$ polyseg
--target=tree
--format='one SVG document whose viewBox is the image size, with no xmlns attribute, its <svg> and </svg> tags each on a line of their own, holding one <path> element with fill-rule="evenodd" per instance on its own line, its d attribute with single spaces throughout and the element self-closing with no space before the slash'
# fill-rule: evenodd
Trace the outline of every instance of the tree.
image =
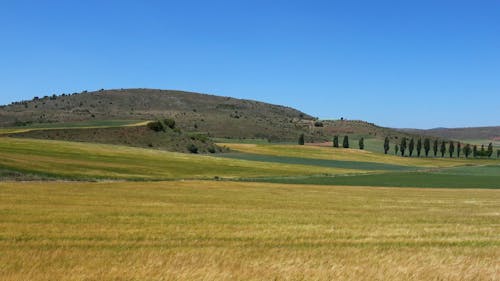
<svg viewBox="0 0 500 281">
<path fill-rule="evenodd" d="M 343 144 L 343 148 L 349 148 L 349 142 L 347 134 L 345 137 L 344 135 Z"/>
<path fill-rule="evenodd" d="M 359 149 L 362 150 L 364 149 L 364 139 L 362 136 L 359 140 Z"/>
<path fill-rule="evenodd" d="M 396 144 L 394 149 L 395 151 L 395 155 L 397 155 L 399 151 L 399 148 L 397 144 Z"/>
<path fill-rule="evenodd" d="M 389 138 L 387 137 L 385 137 L 384 144 L 384 152 L 386 155 L 389 150 L 390 148 L 389 144 L 390 146 Z"/>
<path fill-rule="evenodd" d="M 446 145 L 445 141 L 442 141 L 440 148 L 441 157 L 444 157 L 444 155 L 446 152 Z"/>
<path fill-rule="evenodd" d="M 455 149 L 453 141 L 450 141 L 449 147 L 448 150 L 450 157 L 451 158 L 453 158 L 453 154 Z"/>
<path fill-rule="evenodd" d="M 463 149 L 463 152 L 466 158 L 468 158 L 469 154 L 470 156 L 471 150 L 470 144 L 466 144 Z"/>
<path fill-rule="evenodd" d="M 417 156 L 420 157 L 422 148 L 422 141 L 420 137 L 417 142 L 416 148 L 417 152 Z"/>
<path fill-rule="evenodd" d="M 410 140 L 408 150 L 409 148 L 409 155 L 411 158 L 413 153 L 415 142 L 414 144 L 414 140 L 412 137 Z"/>
<path fill-rule="evenodd" d="M 334 147 L 338 148 L 339 146 L 339 142 L 337 134 L 335 137 L 334 135 L 333 142 L 333 147 Z"/>
<path fill-rule="evenodd" d="M 473 148 L 473 157 L 477 157 L 477 153 L 478 153 L 477 149 L 477 145 L 474 145 Z"/>
<path fill-rule="evenodd" d="M 457 158 L 460 158 L 461 144 L 459 141 L 457 144 Z"/>
<path fill-rule="evenodd" d="M 487 154 L 489 158 L 490 157 L 491 157 L 493 153 L 493 146 L 491 142 L 490 142 L 488 146 Z"/>
<path fill-rule="evenodd" d="M 302 134 L 304 133 L 300 134 L 298 141 L 299 146 L 300 145 L 304 145 L 305 141 L 304 140 L 304 134 Z"/>
<path fill-rule="evenodd" d="M 436 139 L 435 141 L 434 139 L 433 148 L 434 157 L 436 157 L 438 149 L 438 140 Z"/>
<path fill-rule="evenodd" d="M 430 150 L 430 139 L 428 138 L 427 137 L 424 141 L 424 149 L 426 157 L 428 157 L 428 154 Z"/>
<path fill-rule="evenodd" d="M 400 146 L 401 156 L 404 156 L 406 148 L 407 148 L 407 142 L 405 137 L 404 136 L 401 140 Z"/>
<path fill-rule="evenodd" d="M 497 158 L 500 158 L 500 149 L 498 149 L 497 152 Z"/>
</svg>

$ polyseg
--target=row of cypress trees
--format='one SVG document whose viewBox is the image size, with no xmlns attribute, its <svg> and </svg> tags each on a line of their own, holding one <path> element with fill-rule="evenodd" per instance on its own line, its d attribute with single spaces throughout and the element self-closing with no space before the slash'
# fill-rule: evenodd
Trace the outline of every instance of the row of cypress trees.
<svg viewBox="0 0 500 281">
<path fill-rule="evenodd" d="M 344 135 L 342 146 L 344 148 L 349 148 L 349 139 L 347 135 L 345 137 Z M 338 137 L 337 135 L 333 137 L 333 147 L 339 148 L 339 135 Z M 364 148 L 364 139 L 362 136 L 358 141 L 358 145 L 359 149 L 363 150 Z"/>
<path fill-rule="evenodd" d="M 349 139 L 347 135 L 345 137 L 344 135 L 342 146 L 344 148 L 349 148 Z M 339 136 L 335 135 L 333 139 L 333 147 L 339 148 Z M 359 149 L 363 150 L 364 148 L 364 139 L 363 137 L 359 139 L 358 142 Z M 299 136 L 298 143 L 300 145 L 304 145 L 304 134 L 302 134 Z"/>
<path fill-rule="evenodd" d="M 394 145 L 394 152 L 397 156 L 398 152 L 404 157 L 407 149 L 409 157 L 412 157 L 415 149 L 418 157 L 421 157 L 422 148 L 427 158 L 431 149 L 435 158 L 440 152 L 441 157 L 444 157 L 447 152 L 448 152 L 450 158 L 453 158 L 456 151 L 456 157 L 459 158 L 461 153 L 467 158 L 472 154 L 473 157 L 491 157 L 493 154 L 493 146 L 490 142 L 486 151 L 483 144 L 479 151 L 476 145 L 465 144 L 462 148 L 462 143 L 450 141 L 448 143 L 444 140 L 440 142 L 436 139 L 432 141 L 432 148 L 431 145 L 431 141 L 429 138 L 425 138 L 423 142 L 421 138 L 417 139 L 416 145 L 413 138 L 408 139 L 404 136 L 399 143 Z M 390 149 L 390 142 L 387 136 L 384 141 L 384 153 L 387 154 Z M 500 157 L 500 149 L 497 152 L 497 157 Z"/>
<path fill-rule="evenodd" d="M 448 152 L 450 158 L 453 158 L 456 152 L 456 157 L 459 158 L 462 152 L 466 159 L 472 154 L 473 157 L 491 157 L 493 154 L 493 144 L 490 142 L 486 150 L 482 144 L 480 151 L 476 145 L 465 144 L 462 148 L 462 143 L 450 141 L 448 143 L 444 140 L 440 142 L 436 139 L 432 141 L 432 147 L 431 145 L 431 139 L 427 138 L 423 140 L 420 138 L 415 142 L 414 138 L 409 138 L 403 137 L 399 144 L 395 144 L 394 149 L 394 153 L 397 155 L 406 156 L 406 151 L 408 151 L 408 156 L 413 157 L 414 150 L 419 158 L 422 155 L 422 149 L 426 157 L 428 157 L 431 149 L 435 158 L 439 152 L 442 158 Z M 387 136 L 384 141 L 384 153 L 387 154 L 390 149 L 390 140 Z M 343 137 L 342 148 L 349 148 L 349 139 L 347 135 Z M 333 147 L 339 148 L 339 136 L 337 135 L 333 137 Z M 363 137 L 359 139 L 358 144 L 359 149 L 364 150 L 364 139 Z M 304 145 L 304 134 L 300 134 L 298 142 L 299 145 Z M 497 150 L 497 158 L 500 158 L 500 150 Z"/>
</svg>

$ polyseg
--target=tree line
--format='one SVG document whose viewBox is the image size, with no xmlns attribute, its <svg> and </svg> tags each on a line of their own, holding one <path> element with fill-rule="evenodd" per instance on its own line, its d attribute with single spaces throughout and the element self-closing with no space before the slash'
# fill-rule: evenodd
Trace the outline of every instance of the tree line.
<svg viewBox="0 0 500 281">
<path fill-rule="evenodd" d="M 434 157 L 438 157 L 438 152 L 441 157 L 444 157 L 447 153 L 451 159 L 455 156 L 460 159 L 461 152 L 466 158 L 473 157 L 492 157 L 493 153 L 493 144 L 490 142 L 486 150 L 483 144 L 479 150 L 477 145 L 473 145 L 467 144 L 463 145 L 459 142 L 449 141 L 439 141 L 436 139 L 432 140 L 426 137 L 422 142 L 422 138 L 417 139 L 417 141 L 413 138 L 409 138 L 403 137 L 400 141 L 400 143 L 394 145 L 394 151 L 395 155 L 406 156 L 407 151 L 409 157 L 413 157 L 414 151 L 419 158 L 424 152 L 425 157 L 429 157 L 431 151 Z M 385 137 L 383 146 L 384 154 L 388 154 L 390 150 L 390 141 L 389 137 Z M 349 148 L 349 138 L 346 134 L 343 138 L 342 145 L 343 148 Z M 340 147 L 339 136 L 335 135 L 333 138 L 333 147 L 338 148 Z M 358 148 L 362 150 L 364 149 L 364 139 L 362 136 L 358 141 Z M 304 145 L 304 134 L 300 134 L 298 141 L 298 145 Z M 500 150 L 497 150 L 497 158 L 500 158 Z"/>
<path fill-rule="evenodd" d="M 462 152 L 466 159 L 470 156 L 475 157 L 491 157 L 493 154 L 493 144 L 490 142 L 486 150 L 483 144 L 480 149 L 475 145 L 466 144 L 462 146 L 463 143 L 451 141 L 439 141 L 436 139 L 431 142 L 431 139 L 425 138 L 423 142 L 420 137 L 415 144 L 414 138 L 409 138 L 403 137 L 400 141 L 400 143 L 394 145 L 394 153 L 397 155 L 405 156 L 406 151 L 408 151 L 408 156 L 412 157 L 415 150 L 419 158 L 423 150 L 425 157 L 428 157 L 430 152 L 432 151 L 434 157 L 440 156 L 443 157 L 448 153 L 449 157 L 452 158 L 456 155 L 458 159 Z M 387 136 L 384 141 L 384 153 L 387 154 L 390 149 L 390 141 Z M 497 150 L 497 157 L 500 157 L 500 150 Z"/>
</svg>

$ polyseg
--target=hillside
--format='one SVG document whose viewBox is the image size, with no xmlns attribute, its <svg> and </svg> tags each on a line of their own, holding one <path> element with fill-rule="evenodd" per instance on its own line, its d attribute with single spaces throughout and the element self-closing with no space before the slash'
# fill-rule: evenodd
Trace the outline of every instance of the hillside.
<svg viewBox="0 0 500 281">
<path fill-rule="evenodd" d="M 188 153 L 214 153 L 226 151 L 225 149 L 216 145 L 204 135 L 196 134 L 187 134 L 180 131 L 168 130 L 156 132 L 145 126 L 124 126 L 122 127 L 98 128 L 49 129 L 43 130 L 33 130 L 25 132 L 15 133 L 9 134 L 9 136 L 21 138 L 28 138 L 50 140 L 57 140 L 111 144 L 164 150 Z M 190 151 L 191 146 L 196 150 Z"/>
<path fill-rule="evenodd" d="M 294 139 L 302 131 L 301 122 L 314 119 L 311 116 L 292 108 L 260 102 L 233 98 L 179 91 L 144 89 L 124 89 L 120 90 L 104 90 L 93 92 L 37 98 L 29 101 L 23 101 L 0 107 L 0 126 L 27 125 L 39 123 L 51 123 L 96 120 L 150 120 L 160 118 L 173 118 L 181 129 L 185 131 L 210 132 L 211 136 L 220 137 L 266 138 L 280 140 Z"/>
<path fill-rule="evenodd" d="M 306 142 L 321 142 L 331 140 L 333 135 L 354 135 L 381 139 L 388 135 L 395 143 L 400 136 L 412 137 L 416 135 L 409 132 L 401 132 L 388 128 L 380 127 L 368 122 L 352 120 L 318 120 L 310 115 L 293 108 L 256 101 L 179 91 L 146 89 L 121 89 L 119 90 L 105 90 L 41 97 L 36 97 L 32 100 L 16 102 L 9 105 L 0 106 L 0 126 L 22 128 L 53 128 L 62 123 L 78 127 L 78 123 L 86 124 L 98 122 L 107 124 L 125 120 L 150 120 L 168 118 L 174 119 L 178 128 L 187 133 L 195 132 L 205 134 L 210 137 L 226 139 L 262 139 L 273 142 L 295 142 L 300 134 L 305 134 Z M 82 130 L 57 134 L 53 132 L 37 133 L 32 132 L 26 135 L 38 138 L 101 142 L 104 137 L 90 138 L 96 132 L 86 132 Z M 124 144 L 124 139 L 105 143 Z M 143 146 L 149 140 L 142 140 L 139 146 Z M 76 136 L 75 132 L 81 132 L 83 136 Z"/>
</svg>

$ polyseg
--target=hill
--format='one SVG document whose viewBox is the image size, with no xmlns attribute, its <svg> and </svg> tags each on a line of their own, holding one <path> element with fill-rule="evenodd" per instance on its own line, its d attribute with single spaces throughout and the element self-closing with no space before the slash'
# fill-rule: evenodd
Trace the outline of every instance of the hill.
<svg viewBox="0 0 500 281">
<path fill-rule="evenodd" d="M 29 101 L 16 102 L 0 108 L 0 126 L 27 125 L 39 123 L 52 123 L 97 120 L 148 120 L 166 118 L 174 118 L 179 128 L 185 131 L 210 132 L 211 136 L 218 137 L 268 138 L 278 140 L 295 139 L 302 130 L 301 121 L 313 120 L 313 117 L 292 108 L 255 101 L 180 91 L 143 89 L 122 89 L 120 90 L 103 90 L 95 92 L 85 92 L 68 95 L 37 97 Z"/>
<path fill-rule="evenodd" d="M 388 135 L 396 143 L 399 136 L 416 137 L 414 133 L 397 131 L 390 128 L 384 128 L 368 122 L 353 120 L 320 120 L 293 108 L 256 101 L 181 91 L 146 89 L 120 89 L 118 90 L 102 90 L 94 92 L 87 92 L 38 97 L 28 101 L 21 101 L 0 107 L 0 126 L 6 127 L 31 128 L 57 127 L 57 124 L 70 124 L 78 128 L 78 124 L 101 123 L 107 124 L 127 120 L 141 121 L 168 118 L 174 119 L 178 128 L 187 133 L 202 133 L 210 137 L 222 139 L 261 139 L 273 142 L 295 142 L 300 134 L 304 134 L 307 142 L 321 142 L 331 140 L 333 135 L 353 135 L 381 139 Z M 94 141 L 87 136 L 91 133 L 82 131 L 83 137 L 75 136 L 75 131 L 68 133 L 59 132 L 59 136 L 73 135 L 72 137 L 56 138 L 55 132 L 37 133 L 32 132 L 26 135 L 40 138 L 84 141 Z M 117 142 L 107 142 L 105 143 L 124 144 L 122 139 Z M 148 141 L 142 141 L 139 146 L 143 146 Z M 95 142 L 101 142 L 102 138 L 97 138 Z"/>
</svg>

